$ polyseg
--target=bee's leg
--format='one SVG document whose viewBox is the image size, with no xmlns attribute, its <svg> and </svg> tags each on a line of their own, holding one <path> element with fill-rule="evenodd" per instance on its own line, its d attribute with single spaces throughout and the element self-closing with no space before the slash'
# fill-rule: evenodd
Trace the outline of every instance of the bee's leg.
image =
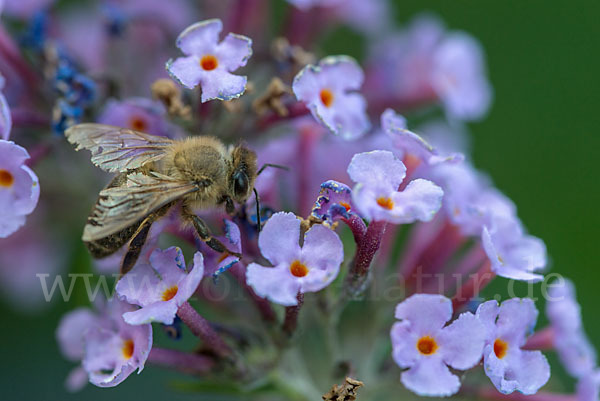
<svg viewBox="0 0 600 401">
<path fill-rule="evenodd" d="M 155 219 L 152 215 L 145 218 L 140 225 L 130 241 L 127 252 L 123 259 L 121 267 L 121 275 L 125 274 L 133 268 L 139 257 L 142 249 L 147 239 L 148 234 Z"/>
<path fill-rule="evenodd" d="M 146 241 L 151 227 L 154 222 L 165 215 L 173 204 L 167 204 L 142 220 L 139 226 L 129 241 L 127 253 L 125 255 L 121 267 L 121 275 L 125 274 L 133 268 L 139 257 Z"/>
<path fill-rule="evenodd" d="M 217 239 L 212 237 L 211 231 L 204 221 L 201 218 L 194 214 L 189 212 L 184 209 L 184 214 L 186 218 L 190 219 L 200 239 L 204 242 L 211 248 L 216 251 L 220 253 L 226 253 L 232 255 L 241 259 L 242 255 L 236 252 L 233 252 L 227 249 L 223 243 Z"/>
</svg>

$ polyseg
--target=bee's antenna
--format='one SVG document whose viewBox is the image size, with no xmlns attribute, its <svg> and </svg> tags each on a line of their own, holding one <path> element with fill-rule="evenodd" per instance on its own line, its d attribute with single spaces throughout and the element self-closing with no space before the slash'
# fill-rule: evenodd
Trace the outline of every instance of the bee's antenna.
<svg viewBox="0 0 600 401">
<path fill-rule="evenodd" d="M 256 202 L 257 222 L 257 232 L 260 233 L 261 229 L 261 225 L 260 206 L 260 200 L 258 192 L 255 187 L 254 189 L 253 187 L 253 191 L 255 195 Z"/>
<path fill-rule="evenodd" d="M 267 167 L 271 167 L 281 169 L 287 171 L 291 170 L 290 169 L 289 167 L 281 165 L 269 163 L 266 163 L 258 170 L 257 175 L 257 176 L 261 174 Z"/>
</svg>

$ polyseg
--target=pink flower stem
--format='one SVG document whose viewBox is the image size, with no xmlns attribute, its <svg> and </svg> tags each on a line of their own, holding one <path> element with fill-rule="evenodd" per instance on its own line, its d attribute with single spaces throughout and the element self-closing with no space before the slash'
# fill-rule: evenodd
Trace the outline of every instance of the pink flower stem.
<svg viewBox="0 0 600 401">
<path fill-rule="evenodd" d="M 549 350 L 554 348 L 555 330 L 550 326 L 549 326 L 537 331 L 530 336 L 527 340 L 526 344 L 521 348 L 528 350 Z"/>
<path fill-rule="evenodd" d="M 481 268 L 474 274 L 470 275 L 470 279 L 464 284 L 458 288 L 455 295 L 452 300 L 454 309 L 456 311 L 466 304 L 480 293 L 495 276 L 495 274 L 491 268 L 491 264 L 488 259 Z"/>
<path fill-rule="evenodd" d="M 284 116 L 280 116 L 280 115 L 273 112 L 258 120 L 257 126 L 260 130 L 264 130 L 279 122 L 286 122 L 295 118 L 307 115 L 310 112 L 303 102 L 296 102 L 287 106 L 288 114 Z"/>
<path fill-rule="evenodd" d="M 284 332 L 289 336 L 293 334 L 297 327 L 299 313 L 304 301 L 304 294 L 299 292 L 297 296 L 298 304 L 294 306 L 289 306 L 285 308 L 285 317 L 284 322 L 282 327 Z"/>
<path fill-rule="evenodd" d="M 421 254 L 436 237 L 443 226 L 444 222 L 437 218 L 431 222 L 425 223 L 420 222 L 416 224 L 412 230 L 408 243 L 405 248 L 406 252 L 402 255 L 402 259 L 399 265 L 399 277 L 401 281 L 407 283 L 415 278 L 414 274 L 417 267 L 417 262 L 421 255 Z"/>
<path fill-rule="evenodd" d="M 300 215 L 304 216 L 308 214 L 312 206 L 313 189 L 311 187 L 311 178 L 313 174 L 313 169 L 314 161 L 313 159 L 315 146 L 319 138 L 319 133 L 312 127 L 301 128 L 299 133 L 300 137 L 299 151 L 299 168 L 298 191 L 298 200 L 297 209 Z"/>
<path fill-rule="evenodd" d="M 11 116 L 13 125 L 18 126 L 26 126 L 45 127 L 49 127 L 50 124 L 50 120 L 47 116 L 30 109 L 22 108 L 11 108 Z"/>
<path fill-rule="evenodd" d="M 357 296 L 363 292 L 368 279 L 371 264 L 376 253 L 380 247 L 383 235 L 387 226 L 387 222 L 383 221 L 372 221 L 369 225 L 362 239 L 357 244 L 357 249 L 353 264 L 348 274 L 347 281 L 347 287 L 351 296 Z"/>
<path fill-rule="evenodd" d="M 232 356 L 232 350 L 223 340 L 213 328 L 208 321 L 198 314 L 196 310 L 187 302 L 184 302 L 179 308 L 177 314 L 185 324 L 189 327 L 193 334 L 200 338 L 204 343 L 205 346 L 213 351 L 217 355 L 221 357 L 228 358 Z"/>
<path fill-rule="evenodd" d="M 367 231 L 367 227 L 362 219 L 358 215 L 354 214 L 348 219 L 342 218 L 342 220 L 350 229 L 353 235 L 356 244 L 358 245 L 363 239 Z"/>
<path fill-rule="evenodd" d="M 148 357 L 148 362 L 158 366 L 165 367 L 185 373 L 195 375 L 200 375 L 208 373 L 215 365 L 215 361 L 210 357 L 174 350 L 154 347 L 152 348 Z"/>
<path fill-rule="evenodd" d="M 247 284 L 246 279 L 246 271 L 245 266 L 238 262 L 229 269 L 229 271 L 234 277 L 237 281 L 240 286 L 244 288 L 248 295 L 253 301 L 261 314 L 264 320 L 268 322 L 273 322 L 276 320 L 276 316 L 270 303 L 265 299 L 258 296 L 251 287 Z"/>
</svg>

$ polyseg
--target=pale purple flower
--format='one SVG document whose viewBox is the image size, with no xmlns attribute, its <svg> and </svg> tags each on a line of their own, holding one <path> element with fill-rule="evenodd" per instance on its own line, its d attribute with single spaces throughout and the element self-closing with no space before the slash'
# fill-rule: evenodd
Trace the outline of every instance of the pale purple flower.
<svg viewBox="0 0 600 401">
<path fill-rule="evenodd" d="M 419 105 L 440 101 L 449 117 L 453 119 L 466 120 L 476 120 L 484 117 L 490 106 L 492 98 L 492 88 L 487 79 L 483 51 L 480 44 L 473 37 L 463 32 L 448 32 L 439 19 L 428 15 L 420 15 L 411 22 L 406 30 L 393 34 L 386 39 L 379 41 L 372 51 L 368 69 L 367 85 L 372 93 L 385 99 L 391 98 Z"/>
<path fill-rule="evenodd" d="M 245 65 L 252 54 L 252 40 L 242 35 L 229 33 L 223 41 L 219 43 L 219 33 L 223 30 L 222 22 L 217 19 L 211 19 L 194 24 L 185 29 L 177 39 L 176 45 L 186 56 L 167 61 L 167 70 L 171 76 L 185 86 L 191 89 L 200 84 L 202 91 L 202 103 L 212 99 L 229 100 L 239 97 L 244 93 L 248 77 L 235 75 L 230 73 Z"/>
<path fill-rule="evenodd" d="M 38 179 L 34 172 L 30 168 L 24 164 L 29 157 L 28 151 L 10 141 L 0 140 L 0 238 L 4 238 L 12 234 L 25 224 L 26 216 L 30 214 L 36 207 L 39 197 L 40 189 Z"/>
<path fill-rule="evenodd" d="M 454 32 L 445 36 L 443 40 L 438 44 L 433 57 L 432 86 L 442 101 L 448 114 L 453 117 L 463 120 L 478 120 L 485 116 L 490 106 L 492 98 L 492 89 L 487 79 L 483 51 L 476 39 L 464 32 Z"/>
<path fill-rule="evenodd" d="M 401 320 L 392 326 L 391 333 L 394 360 L 401 368 L 406 369 L 401 376 L 401 381 L 407 388 L 421 396 L 448 396 L 456 393 L 460 387 L 460 380 L 448 367 L 459 370 L 470 369 L 480 361 L 484 345 L 485 333 L 484 327 L 471 312 L 462 313 L 454 322 L 446 326 L 452 315 L 452 302 L 442 295 L 426 294 L 415 294 L 396 306 L 395 317 Z"/>
<path fill-rule="evenodd" d="M 569 374 L 575 377 L 580 378 L 595 368 L 597 363 L 597 355 L 584 330 L 582 322 L 581 309 L 576 299 L 575 288 L 572 282 L 561 278 L 562 284 L 555 282 L 549 287 L 546 308 L 546 313 L 554 333 L 553 338 L 554 346 L 562 363 Z"/>
<path fill-rule="evenodd" d="M 10 110 L 6 99 L 4 95 L 0 92 L 0 139 L 4 140 L 8 140 L 12 126 L 12 119 Z M 0 91 L 4 88 L 5 81 L 1 74 L 0 77 Z"/>
<path fill-rule="evenodd" d="M 165 119 L 166 112 L 161 103 L 145 98 L 130 98 L 122 101 L 112 99 L 108 101 L 102 113 L 98 118 L 98 122 L 105 124 L 132 129 L 138 131 L 160 136 L 171 136 L 169 130 L 170 127 Z"/>
<path fill-rule="evenodd" d="M 578 381 L 576 389 L 577 397 L 577 401 L 598 401 L 600 398 L 600 369 L 594 369 L 589 371 Z"/>
<path fill-rule="evenodd" d="M 144 21 L 150 24 L 161 24 L 162 28 L 166 28 L 174 34 L 183 26 L 189 25 L 193 21 L 197 13 L 195 8 L 187 0 L 170 0 L 166 2 L 163 0 L 107 0 L 106 3 L 110 5 L 123 15 L 123 18 L 136 21 Z"/>
<path fill-rule="evenodd" d="M 516 218 L 516 209 L 513 202 L 492 186 L 488 177 L 475 169 L 469 163 L 448 163 L 438 164 L 427 170 L 427 178 L 440 185 L 444 191 L 443 207 L 447 216 L 452 223 L 460 227 L 462 235 L 479 236 L 485 224 L 491 227 L 493 219 L 502 216 L 508 218 Z"/>
<path fill-rule="evenodd" d="M 534 273 L 535 271 L 544 269 L 547 262 L 546 246 L 541 239 L 526 234 L 517 217 L 501 215 L 492 217 L 490 224 L 483 227 L 481 238 L 483 247 L 491 263 L 491 268 L 497 275 L 511 279 L 537 282 L 543 280 L 543 275 Z"/>
<path fill-rule="evenodd" d="M 118 281 L 116 288 L 117 295 L 131 304 L 140 305 L 140 309 L 124 313 L 123 318 L 128 324 L 139 325 L 154 322 L 160 322 L 166 324 L 172 324 L 179 307 L 193 295 L 204 275 L 204 264 L 203 255 L 198 251 L 194 256 L 194 266 L 187 272 L 183 255 L 180 249 L 176 247 L 172 247 L 163 251 L 158 249 L 151 254 L 149 264 L 142 263 L 138 264 L 129 272 Z"/>
<path fill-rule="evenodd" d="M 351 214 L 355 214 L 352 210 L 352 191 L 347 185 L 333 180 L 329 180 L 321 184 L 321 189 L 319 195 L 311 212 L 312 216 L 318 219 L 323 220 L 324 224 L 332 225 L 337 220 L 341 218 L 349 218 Z"/>
<path fill-rule="evenodd" d="M 386 221 L 398 224 L 405 224 L 417 221 L 430 221 L 441 207 L 443 193 L 442 189 L 430 181 L 422 179 L 412 180 L 403 191 L 397 191 L 406 174 L 406 166 L 390 152 L 379 150 L 356 154 L 352 159 L 347 170 L 350 177 L 357 184 L 352 191 L 354 204 L 358 210 L 360 215 L 368 220 Z"/>
<path fill-rule="evenodd" d="M 527 336 L 532 332 L 536 322 L 538 313 L 532 300 L 514 298 L 504 301 L 500 306 L 496 300 L 487 301 L 479 306 L 476 313 L 477 317 L 485 327 L 486 333 L 486 343 L 483 354 L 484 358 L 484 370 L 498 391 L 504 394 L 509 394 L 516 390 L 527 395 L 536 393 L 548 380 L 550 376 L 550 367 L 544 355 L 539 351 L 525 351 L 520 348 L 525 345 Z"/>
<path fill-rule="evenodd" d="M 115 299 L 107 303 L 106 318 L 99 325 L 89 328 L 84 335 L 84 357 L 82 363 L 91 383 L 100 387 L 113 387 L 119 384 L 137 369 L 139 374 L 142 370 L 152 347 L 152 328 L 150 324 L 134 326 L 125 323 L 121 316 L 136 307 Z"/>
<path fill-rule="evenodd" d="M 297 74 L 293 82 L 292 89 L 297 99 L 305 103 L 315 118 L 335 134 L 347 139 L 355 139 L 366 133 L 371 126 L 366 111 L 367 105 L 363 96 L 357 93 L 364 80 L 364 74 L 357 62 L 348 56 L 330 56 L 321 60 L 318 65 L 308 65 Z"/>
<path fill-rule="evenodd" d="M 133 306 L 114 298 L 99 306 L 97 313 L 87 308 L 78 308 L 65 315 L 59 324 L 56 334 L 61 351 L 66 358 L 74 362 L 82 361 L 82 366 L 76 368 L 69 374 L 66 384 L 69 391 L 77 391 L 83 387 L 84 381 L 83 371 L 87 372 L 87 379 L 93 384 L 100 387 L 115 387 L 137 369 L 141 372 L 152 346 L 152 329 L 151 325 L 132 326 L 125 323 L 122 318 L 123 313 L 132 310 Z"/>
<path fill-rule="evenodd" d="M 457 153 L 453 153 L 446 155 L 441 154 L 423 138 L 417 134 L 407 129 L 406 120 L 403 116 L 397 114 L 391 109 L 387 109 L 381 116 L 381 125 L 383 130 L 391 139 L 395 147 L 403 152 L 403 158 L 412 157 L 416 158 L 419 162 L 428 165 L 434 165 L 446 162 L 456 163 L 464 160 L 464 155 Z"/>
<path fill-rule="evenodd" d="M 318 224 L 310 228 L 305 234 L 303 246 L 299 246 L 300 234 L 300 220 L 292 213 L 279 212 L 273 215 L 266 223 L 259 237 L 259 246 L 262 254 L 274 267 L 265 267 L 255 263 L 250 264 L 247 269 L 246 276 L 247 283 L 251 286 L 258 295 L 281 305 L 290 306 L 297 304 L 298 293 L 317 292 L 329 285 L 336 277 L 343 259 L 343 245 L 337 234 L 330 229 Z"/>
</svg>

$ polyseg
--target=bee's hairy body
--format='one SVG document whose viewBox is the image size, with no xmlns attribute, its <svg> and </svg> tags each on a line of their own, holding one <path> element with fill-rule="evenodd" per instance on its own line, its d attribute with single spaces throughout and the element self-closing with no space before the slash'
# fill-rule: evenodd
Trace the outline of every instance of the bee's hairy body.
<svg viewBox="0 0 600 401">
<path fill-rule="evenodd" d="M 77 149 L 88 149 L 92 151 L 92 162 L 105 170 L 118 173 L 105 189 L 101 192 L 84 229 L 83 239 L 92 255 L 97 258 L 109 256 L 125 245 L 129 244 L 122 266 L 122 273 L 126 273 L 137 260 L 153 222 L 162 217 L 176 204 L 180 204 L 184 222 L 193 225 L 200 239 L 219 252 L 228 252 L 221 242 L 212 237 L 207 226 L 193 211 L 223 205 L 229 214 L 235 213 L 234 203 L 244 203 L 252 193 L 257 172 L 255 153 L 242 145 L 227 147 L 216 138 L 200 136 L 177 141 L 125 129 L 97 124 L 82 124 L 70 128 L 66 134 L 69 141 L 78 145 Z"/>
</svg>

